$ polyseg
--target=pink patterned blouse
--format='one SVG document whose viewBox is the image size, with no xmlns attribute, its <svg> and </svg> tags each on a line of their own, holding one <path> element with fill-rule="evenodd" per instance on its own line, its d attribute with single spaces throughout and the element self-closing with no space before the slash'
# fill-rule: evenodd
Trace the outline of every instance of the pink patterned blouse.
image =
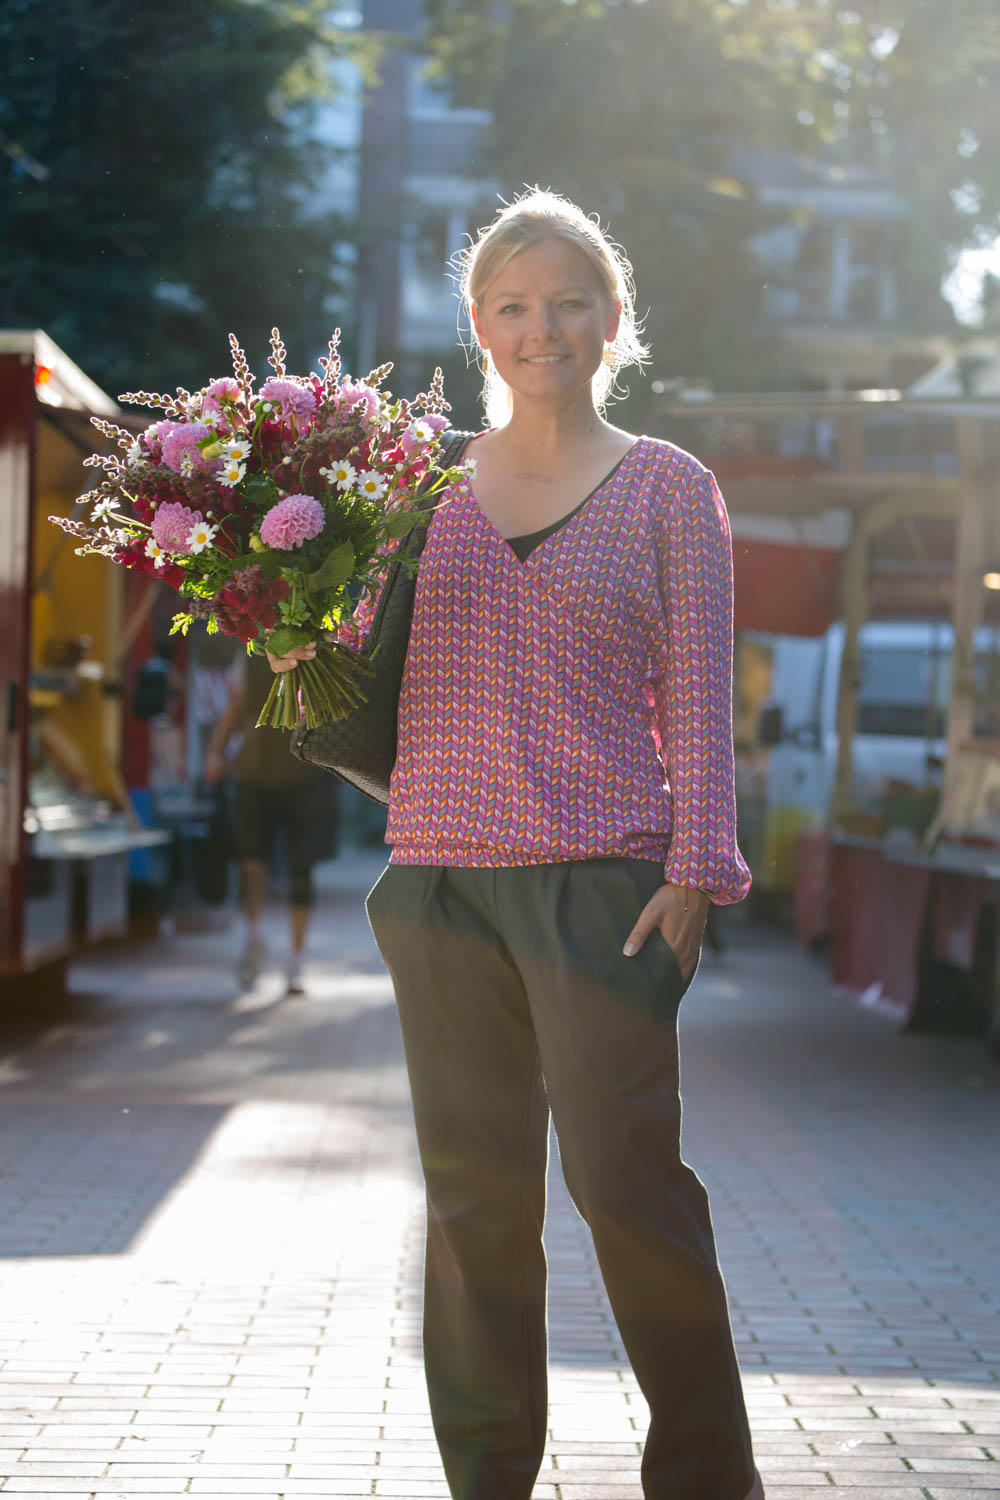
<svg viewBox="0 0 1000 1500">
<path fill-rule="evenodd" d="M 567 523 L 521 561 L 478 506 L 468 481 L 453 486 L 431 524 L 420 564 L 411 637 L 400 702 L 398 757 L 392 779 L 386 840 L 394 863 L 505 867 L 620 855 L 663 862 L 667 881 L 707 891 L 719 905 L 742 900 L 751 881 L 737 846 L 731 716 L 732 564 L 727 512 L 714 479 L 695 459 L 665 441 L 638 438 L 616 471 Z"/>
</svg>

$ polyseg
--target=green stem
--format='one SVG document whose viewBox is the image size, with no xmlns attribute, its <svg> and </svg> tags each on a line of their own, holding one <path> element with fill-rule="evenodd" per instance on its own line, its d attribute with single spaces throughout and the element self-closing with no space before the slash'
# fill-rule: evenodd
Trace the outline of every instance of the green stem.
<svg viewBox="0 0 1000 1500">
<path fill-rule="evenodd" d="M 361 682 L 373 672 L 368 661 L 350 648 L 337 644 L 331 646 L 323 644 L 316 658 L 304 661 L 288 672 L 277 674 L 256 724 L 288 729 L 294 729 L 303 718 L 309 729 L 345 717 L 365 700 Z"/>
</svg>

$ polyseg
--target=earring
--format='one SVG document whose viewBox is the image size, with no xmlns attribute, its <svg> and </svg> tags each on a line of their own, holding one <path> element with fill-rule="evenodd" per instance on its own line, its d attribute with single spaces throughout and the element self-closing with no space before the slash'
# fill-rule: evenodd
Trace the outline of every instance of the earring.
<svg viewBox="0 0 1000 1500">
<path fill-rule="evenodd" d="M 612 345 L 607 345 L 602 354 L 602 362 L 609 367 L 613 367 L 616 362 L 615 352 Z"/>
</svg>

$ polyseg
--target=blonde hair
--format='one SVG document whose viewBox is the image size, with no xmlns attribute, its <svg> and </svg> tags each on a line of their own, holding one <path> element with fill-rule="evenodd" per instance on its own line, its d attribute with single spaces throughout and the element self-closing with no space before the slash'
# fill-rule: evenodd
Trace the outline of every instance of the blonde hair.
<svg viewBox="0 0 1000 1500">
<path fill-rule="evenodd" d="M 644 363 L 649 355 L 640 338 L 640 326 L 635 313 L 632 270 L 624 251 L 603 232 L 599 224 L 568 199 L 554 192 L 533 188 L 503 207 L 491 223 L 480 229 L 476 240 L 456 257 L 461 294 L 475 348 L 479 347 L 471 312 L 487 288 L 517 253 L 548 237 L 562 238 L 580 249 L 592 264 L 601 292 L 611 310 L 620 305 L 620 320 L 615 340 L 606 347 L 604 360 L 591 381 L 594 404 L 601 411 L 609 399 L 624 393 L 616 389 L 619 372 L 631 365 Z M 504 425 L 512 411 L 512 393 L 488 354 L 479 348 L 484 379 L 483 399 L 488 419 L 493 426 Z"/>
</svg>

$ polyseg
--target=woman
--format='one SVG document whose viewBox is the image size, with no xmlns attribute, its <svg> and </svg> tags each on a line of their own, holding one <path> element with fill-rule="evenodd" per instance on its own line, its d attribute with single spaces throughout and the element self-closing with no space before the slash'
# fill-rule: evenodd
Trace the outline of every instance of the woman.
<svg viewBox="0 0 1000 1500">
<path fill-rule="evenodd" d="M 550 1109 L 571 1196 L 590 1229 L 622 1340 L 652 1415 L 641 1471 L 647 1500 L 739 1500 L 764 1494 L 756 1474 L 705 1190 L 681 1157 L 676 1012 L 696 969 L 708 906 L 744 896 L 750 877 L 736 847 L 731 730 L 731 553 L 726 512 L 711 474 L 671 444 L 622 432 L 599 412 L 618 367 L 641 360 L 626 261 L 579 209 L 552 194 L 531 192 L 502 211 L 466 255 L 463 291 L 484 365 L 491 427 L 472 441 L 475 476 L 456 485 L 431 525 L 421 564 L 399 716 L 399 749 L 389 807 L 390 864 L 369 897 L 368 915 L 396 990 L 428 1198 L 423 1352 L 436 1435 L 454 1500 L 528 1500 L 543 1453 L 546 1424 L 545 1262 L 541 1240 Z"/>
</svg>

